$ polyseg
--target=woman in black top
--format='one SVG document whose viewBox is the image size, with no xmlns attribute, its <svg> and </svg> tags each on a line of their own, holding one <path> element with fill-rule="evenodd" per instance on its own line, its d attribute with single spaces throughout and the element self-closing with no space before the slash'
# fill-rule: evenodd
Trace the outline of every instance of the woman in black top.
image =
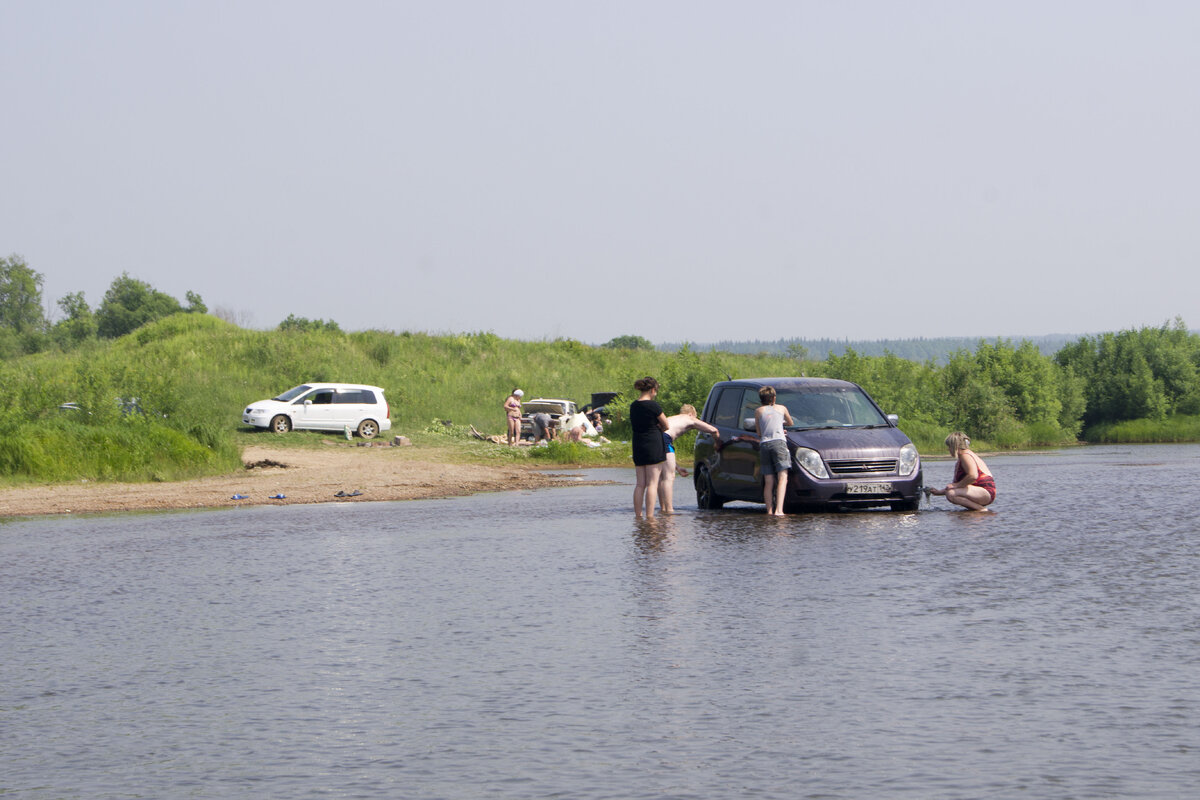
<svg viewBox="0 0 1200 800">
<path fill-rule="evenodd" d="M 660 474 L 657 465 L 667 460 L 663 436 L 668 427 L 667 419 L 656 399 L 659 383 L 651 376 L 636 381 L 635 388 L 641 395 L 630 405 L 630 421 L 632 429 L 632 450 L 636 473 L 636 482 L 633 500 L 635 515 L 641 516 L 644 508 L 646 518 L 653 518 Z"/>
</svg>

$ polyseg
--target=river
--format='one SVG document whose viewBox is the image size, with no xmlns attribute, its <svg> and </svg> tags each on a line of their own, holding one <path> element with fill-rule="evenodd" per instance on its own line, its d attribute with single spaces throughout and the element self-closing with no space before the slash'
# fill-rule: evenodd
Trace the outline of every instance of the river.
<svg viewBox="0 0 1200 800">
<path fill-rule="evenodd" d="M 957 512 L 940 500 L 916 513 L 875 512 L 769 518 L 749 504 L 701 513 L 685 480 L 678 483 L 676 517 L 637 522 L 630 511 L 632 470 L 592 470 L 618 485 L 493 494 L 442 501 L 335 504 L 11 520 L 0 523 L 0 796 L 7 798 L 690 798 L 1185 798 L 1200 788 L 1200 528 L 1196 518 L 1198 446 L 1104 446 L 987 459 L 1000 487 L 994 513 Z M 944 485 L 952 465 L 926 463 L 926 483 Z"/>
</svg>

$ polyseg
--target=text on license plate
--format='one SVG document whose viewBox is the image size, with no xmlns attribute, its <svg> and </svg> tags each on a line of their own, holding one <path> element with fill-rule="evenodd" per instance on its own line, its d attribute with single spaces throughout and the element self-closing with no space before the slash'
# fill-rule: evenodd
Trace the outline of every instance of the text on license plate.
<svg viewBox="0 0 1200 800">
<path fill-rule="evenodd" d="M 851 494 L 888 494 L 892 492 L 894 487 L 889 483 L 847 483 L 845 489 L 846 493 Z"/>
</svg>

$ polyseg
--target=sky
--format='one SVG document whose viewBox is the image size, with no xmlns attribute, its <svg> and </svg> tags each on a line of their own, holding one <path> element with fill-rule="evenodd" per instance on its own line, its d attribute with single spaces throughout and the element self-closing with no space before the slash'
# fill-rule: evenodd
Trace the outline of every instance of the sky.
<svg viewBox="0 0 1200 800">
<path fill-rule="evenodd" d="M 597 344 L 625 334 L 666 341 L 1028 336 L 1115 331 L 1172 322 L 1200 326 L 1200 5 L 1192 2 L 853 2 L 632 2 L 200 0 L 0 0 L 0 257 L 16 254 L 44 276 L 43 295 L 53 317 L 60 297 L 81 290 L 94 309 L 114 279 L 126 273 L 184 301 L 188 290 L 243 327 L 272 328 L 289 315 L 335 321 L 345 330 L 484 332 L 526 340 L 569 338 Z"/>
</svg>

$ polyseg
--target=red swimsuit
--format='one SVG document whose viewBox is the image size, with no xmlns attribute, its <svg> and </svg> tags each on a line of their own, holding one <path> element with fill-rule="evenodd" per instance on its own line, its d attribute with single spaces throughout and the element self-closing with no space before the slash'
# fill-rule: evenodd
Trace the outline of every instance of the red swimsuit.
<svg viewBox="0 0 1200 800">
<path fill-rule="evenodd" d="M 996 489 L 993 475 L 980 473 L 976 481 L 970 485 L 977 486 L 986 490 L 989 494 L 992 502 L 996 496 Z M 966 475 L 966 473 L 960 460 L 956 464 L 956 468 L 953 482 L 956 483 Z M 970 454 L 975 461 L 977 471 L 979 468 L 978 459 L 973 454 Z"/>
</svg>

